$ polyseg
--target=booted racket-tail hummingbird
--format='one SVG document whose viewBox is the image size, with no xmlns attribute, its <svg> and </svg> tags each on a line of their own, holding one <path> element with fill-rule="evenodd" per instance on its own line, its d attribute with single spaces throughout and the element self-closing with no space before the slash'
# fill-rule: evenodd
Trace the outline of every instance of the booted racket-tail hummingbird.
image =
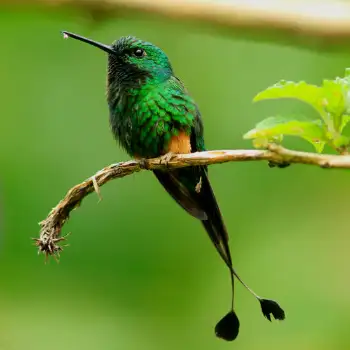
<svg viewBox="0 0 350 350">
<path fill-rule="evenodd" d="M 175 74 L 167 55 L 158 47 L 150 43 L 131 36 L 122 37 L 109 46 L 70 32 L 62 31 L 65 38 L 70 37 L 99 48 L 108 55 L 107 89 L 107 100 L 109 108 L 109 120 L 114 137 L 131 157 L 142 159 L 158 157 L 171 158 L 171 154 L 184 154 L 205 150 L 202 119 L 198 107 L 179 78 Z M 260 303 L 263 315 L 271 322 L 271 313 L 275 319 L 281 320 L 285 319 L 285 313 L 277 302 L 259 296 L 243 282 L 233 267 L 228 241 L 229 237 L 221 213 L 208 177 L 208 166 L 193 166 L 179 169 L 153 170 L 154 175 L 169 194 L 187 213 L 200 221 L 219 254 L 229 269 L 232 292 L 232 301 L 230 310 L 216 325 L 215 332 L 218 337 L 231 341 L 237 337 L 239 330 L 239 321 L 234 308 L 234 279 L 239 280 Z"/>
</svg>

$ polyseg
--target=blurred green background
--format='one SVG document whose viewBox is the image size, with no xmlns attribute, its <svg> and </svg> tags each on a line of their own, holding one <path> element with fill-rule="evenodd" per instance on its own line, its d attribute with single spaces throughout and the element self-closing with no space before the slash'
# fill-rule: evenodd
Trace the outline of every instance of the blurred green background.
<svg viewBox="0 0 350 350">
<path fill-rule="evenodd" d="M 289 101 L 273 101 L 254 105 L 250 102 L 256 93 L 281 79 L 320 83 L 322 79 L 343 75 L 345 67 L 350 66 L 350 53 L 320 52 L 258 41 L 247 41 L 237 36 L 226 37 L 203 30 L 200 26 L 180 23 L 144 15 L 108 18 L 96 23 L 86 14 L 76 11 L 50 11 L 14 8 L 0 11 L 1 48 L 0 63 L 1 120 L 0 137 L 0 349 L 86 349 L 243 349 L 350 349 L 350 280 L 348 276 L 350 239 L 349 230 L 349 172 L 297 165 L 284 169 L 271 169 L 263 162 L 233 163 L 210 166 L 210 176 L 231 237 L 230 243 L 235 267 L 251 287 L 264 296 L 278 300 L 286 311 L 287 320 L 270 324 L 261 315 L 258 304 L 241 286 L 237 285 L 236 307 L 241 323 L 240 335 L 233 344 L 215 338 L 213 329 L 217 321 L 228 311 L 230 300 L 229 280 L 227 270 L 200 225 L 174 203 L 148 171 L 111 182 L 101 189 L 103 201 L 99 203 L 96 194 L 90 195 L 72 215 L 63 232 L 73 232 L 59 264 L 52 260 L 45 266 L 43 256 L 38 257 L 30 239 L 38 235 L 38 225 L 71 187 L 110 163 L 129 159 L 113 139 L 109 129 L 105 91 L 106 57 L 101 51 L 75 41 L 61 39 L 60 30 L 69 30 L 109 44 L 122 35 L 135 35 L 155 43 L 166 51 L 178 76 L 183 80 L 200 107 L 204 120 L 207 149 L 252 148 L 250 142 L 242 140 L 242 135 L 264 117 L 285 112 L 304 112 L 311 116 L 313 111 L 300 103 Z M 311 145 L 288 138 L 286 145 L 312 151 Z"/>
</svg>

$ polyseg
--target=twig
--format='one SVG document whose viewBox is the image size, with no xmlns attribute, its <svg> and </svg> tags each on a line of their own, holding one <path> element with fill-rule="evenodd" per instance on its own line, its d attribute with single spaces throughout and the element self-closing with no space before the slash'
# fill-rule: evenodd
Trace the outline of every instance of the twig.
<svg viewBox="0 0 350 350">
<path fill-rule="evenodd" d="M 170 169 L 179 168 L 190 166 L 207 165 L 229 162 L 250 161 L 267 161 L 277 164 L 294 163 L 315 165 L 324 168 L 335 168 L 350 169 L 350 155 L 335 155 L 319 154 L 290 150 L 274 144 L 268 145 L 268 150 L 226 150 L 199 152 L 195 153 L 174 155 L 169 161 L 164 161 L 164 158 L 158 158 L 138 161 L 134 160 L 113 164 L 104 168 L 88 179 L 70 189 L 64 198 L 60 201 L 56 207 L 52 209 L 47 218 L 40 223 L 41 229 L 39 238 L 35 239 L 35 244 L 39 248 L 39 252 L 43 252 L 47 256 L 51 255 L 58 257 L 63 248 L 59 243 L 66 240 L 66 236 L 60 238 L 62 227 L 68 219 L 71 211 L 79 206 L 86 196 L 113 179 L 120 178 L 145 169 L 149 170 L 160 169 L 167 171 Z"/>
<path fill-rule="evenodd" d="M 350 41 L 350 4 L 345 1 L 328 0 L 288 1 L 268 0 L 261 1 L 255 0 L 176 0 L 48 0 L 0 0 L 0 4 L 5 5 L 34 4 L 53 9 L 62 8 L 77 8 L 84 12 L 89 11 L 94 18 L 104 19 L 103 17 L 123 15 L 127 11 L 156 14 L 169 18 L 204 24 L 211 29 L 229 30 L 231 35 L 233 31 L 241 36 L 249 36 L 254 35 L 254 40 L 270 40 L 272 35 L 274 40 L 291 42 L 313 49 L 338 45 L 341 41 L 344 45 Z"/>
</svg>

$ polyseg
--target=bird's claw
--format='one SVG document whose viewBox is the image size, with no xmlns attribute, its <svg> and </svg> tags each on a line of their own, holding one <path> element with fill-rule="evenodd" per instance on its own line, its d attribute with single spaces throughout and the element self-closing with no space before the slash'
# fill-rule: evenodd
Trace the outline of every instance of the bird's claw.
<svg viewBox="0 0 350 350">
<path fill-rule="evenodd" d="M 168 167 L 169 162 L 175 157 L 175 154 L 171 152 L 169 152 L 163 155 L 164 156 L 159 157 L 159 163 L 160 165 L 163 164 Z"/>
</svg>

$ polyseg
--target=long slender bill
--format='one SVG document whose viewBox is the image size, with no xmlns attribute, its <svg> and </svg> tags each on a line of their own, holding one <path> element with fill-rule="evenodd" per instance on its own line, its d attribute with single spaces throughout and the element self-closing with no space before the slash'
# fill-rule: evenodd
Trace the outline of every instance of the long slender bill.
<svg viewBox="0 0 350 350">
<path fill-rule="evenodd" d="M 84 42 L 96 47 L 110 54 L 114 54 L 115 53 L 112 47 L 87 38 L 74 33 L 73 33 L 66 31 L 62 31 L 63 37 L 66 38 L 71 38 Z"/>
</svg>

